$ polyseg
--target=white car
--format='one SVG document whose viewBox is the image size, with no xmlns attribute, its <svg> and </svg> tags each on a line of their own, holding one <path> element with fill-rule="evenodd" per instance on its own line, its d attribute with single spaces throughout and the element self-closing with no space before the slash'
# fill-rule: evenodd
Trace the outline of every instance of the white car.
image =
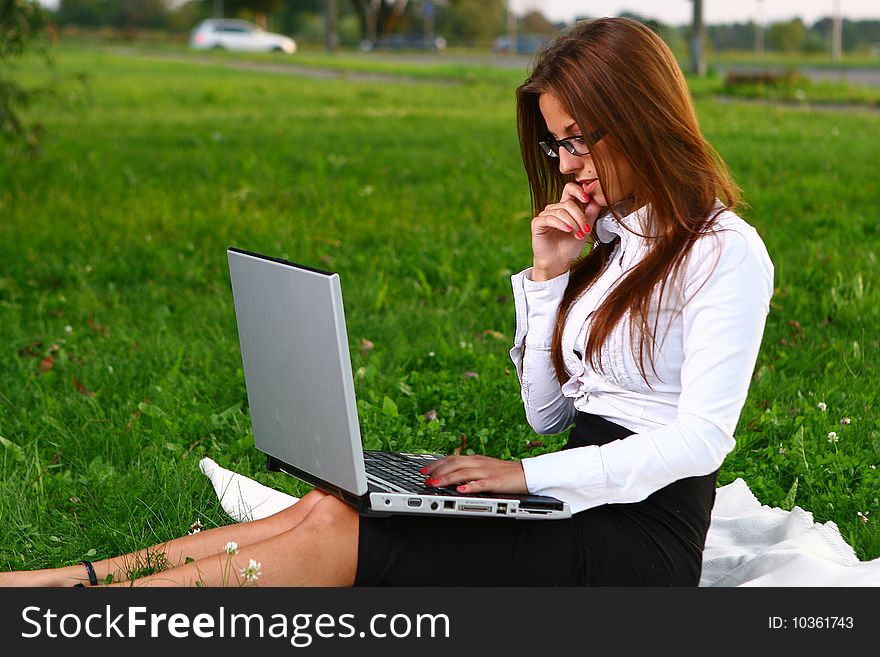
<svg viewBox="0 0 880 657">
<path fill-rule="evenodd" d="M 267 32 L 263 30 L 255 24 L 248 21 L 233 19 L 210 19 L 200 22 L 190 34 L 190 48 L 201 50 L 212 49 L 235 51 L 260 52 L 283 52 L 292 55 L 296 50 L 296 42 L 291 38 L 283 35 Z"/>
</svg>

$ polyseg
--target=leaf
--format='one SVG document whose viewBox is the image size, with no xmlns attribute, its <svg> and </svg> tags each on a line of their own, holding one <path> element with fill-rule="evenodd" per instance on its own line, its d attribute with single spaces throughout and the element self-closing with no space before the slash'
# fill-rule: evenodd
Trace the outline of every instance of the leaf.
<svg viewBox="0 0 880 657">
<path fill-rule="evenodd" d="M 382 409 L 383 413 L 391 417 L 398 417 L 398 410 L 397 406 L 393 400 L 387 396 L 384 396 L 383 400 Z"/>
<path fill-rule="evenodd" d="M 399 388 L 402 393 L 407 396 L 414 396 L 414 392 L 412 388 L 404 381 L 400 381 L 398 385 Z"/>
<path fill-rule="evenodd" d="M 415 273 L 417 280 L 415 284 L 416 289 L 420 292 L 425 299 L 430 301 L 433 293 L 432 287 L 428 281 L 425 272 L 420 269 L 416 269 Z"/>
<path fill-rule="evenodd" d="M 41 360 L 39 366 L 40 371 L 44 373 L 51 371 L 54 367 L 54 357 L 50 354 Z"/>
<path fill-rule="evenodd" d="M 79 393 L 87 396 L 91 396 L 95 394 L 94 392 L 90 390 L 83 384 L 79 380 L 72 376 L 73 383 Z"/>
<path fill-rule="evenodd" d="M 501 341 L 508 341 L 508 338 L 502 333 L 498 331 L 490 329 L 486 329 L 483 333 L 488 336 Z"/>
<path fill-rule="evenodd" d="M 13 442 L 1 436 L 0 437 L 0 445 L 12 454 L 12 457 L 17 461 L 22 461 L 24 458 L 24 454 L 23 450 L 20 446 Z"/>
<path fill-rule="evenodd" d="M 39 356 L 41 350 L 42 344 L 40 341 L 35 341 L 30 344 L 26 346 L 19 349 L 17 354 L 22 358 L 34 358 Z"/>
<path fill-rule="evenodd" d="M 97 333 L 103 336 L 107 335 L 110 328 L 95 321 L 94 316 L 90 316 L 88 320 L 88 324 L 91 329 Z"/>
<path fill-rule="evenodd" d="M 796 477 L 785 498 L 780 505 L 782 509 L 790 511 L 793 507 L 798 487 L 798 478 Z"/>
<path fill-rule="evenodd" d="M 210 416 L 210 421 L 212 428 L 216 429 L 225 426 L 230 418 L 239 412 L 241 408 L 241 403 L 236 403 L 221 412 Z"/>
<path fill-rule="evenodd" d="M 130 419 L 126 426 L 126 431 L 130 431 L 134 422 L 139 418 L 142 413 L 142 409 L 147 405 L 151 403 L 151 400 L 148 398 L 142 402 L 138 404 L 138 409 L 132 414 Z"/>
<path fill-rule="evenodd" d="M 804 441 L 804 427 L 800 426 L 794 436 L 793 441 L 795 450 L 801 455 L 806 469 L 809 469 L 809 464 L 806 459 Z"/>
<path fill-rule="evenodd" d="M 375 296 L 373 304 L 373 308 L 375 312 L 380 311 L 387 304 L 388 298 L 388 282 L 382 277 Z"/>
</svg>

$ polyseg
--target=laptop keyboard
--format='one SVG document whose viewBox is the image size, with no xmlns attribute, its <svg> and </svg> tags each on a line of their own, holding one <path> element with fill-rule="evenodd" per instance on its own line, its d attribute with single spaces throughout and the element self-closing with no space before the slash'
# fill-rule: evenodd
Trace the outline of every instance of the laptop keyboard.
<svg viewBox="0 0 880 657">
<path fill-rule="evenodd" d="M 456 495 L 455 487 L 425 487 L 426 476 L 420 472 L 427 462 L 437 458 L 428 454 L 423 457 L 417 455 L 409 456 L 400 453 L 364 450 L 365 467 L 369 473 L 415 493 L 424 494 Z"/>
</svg>

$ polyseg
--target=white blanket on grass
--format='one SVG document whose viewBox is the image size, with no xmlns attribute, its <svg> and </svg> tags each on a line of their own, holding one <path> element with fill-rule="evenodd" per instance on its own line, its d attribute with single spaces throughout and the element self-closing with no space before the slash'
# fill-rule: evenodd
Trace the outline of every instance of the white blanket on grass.
<svg viewBox="0 0 880 657">
<path fill-rule="evenodd" d="M 796 506 L 790 511 L 763 505 L 755 498 L 744 480 L 737 479 L 730 484 L 719 487 L 705 546 L 701 586 L 708 587 L 759 586 L 823 586 L 856 587 L 880 586 L 880 558 L 861 562 L 842 536 L 834 522 L 816 523 L 812 514 Z M 210 458 L 203 458 L 199 465 L 212 484 L 224 511 L 237 522 L 265 517 L 296 503 L 298 499 L 220 466 Z"/>
</svg>

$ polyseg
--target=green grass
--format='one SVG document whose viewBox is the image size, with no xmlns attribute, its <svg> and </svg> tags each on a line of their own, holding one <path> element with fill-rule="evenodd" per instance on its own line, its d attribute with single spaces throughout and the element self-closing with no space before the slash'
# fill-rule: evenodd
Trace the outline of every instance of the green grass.
<svg viewBox="0 0 880 657">
<path fill-rule="evenodd" d="M 0 568 L 34 568 L 120 553 L 185 534 L 196 519 L 208 527 L 228 521 L 196 464 L 202 456 L 295 495 L 307 489 L 291 478 L 268 473 L 253 445 L 224 251 L 230 244 L 341 272 L 365 445 L 449 452 L 456 447 L 514 459 L 559 447 L 563 436 L 537 437 L 525 422 L 514 372 L 508 358 L 514 320 L 509 276 L 530 263 L 528 192 L 519 157 L 514 125 L 515 72 L 497 72 L 484 81 L 470 69 L 408 82 L 328 80 L 124 56 L 90 49 L 66 48 L 57 54 L 60 73 L 88 72 L 88 90 L 59 104 L 47 99 L 30 109 L 47 129 L 40 158 L 7 152 L 0 171 L 0 555 Z M 764 505 L 806 508 L 819 522 L 834 521 L 862 559 L 879 557 L 880 421 L 873 410 L 878 407 L 878 183 L 874 163 L 880 128 L 877 113 L 808 112 L 718 102 L 699 94 L 698 108 L 705 131 L 730 163 L 750 204 L 743 214 L 763 235 L 776 266 L 777 290 L 754 380 L 737 432 L 738 445 L 721 470 L 720 485 L 742 476 Z M 18 74 L 35 82 L 45 76 L 38 61 L 28 60 Z"/>
</svg>

